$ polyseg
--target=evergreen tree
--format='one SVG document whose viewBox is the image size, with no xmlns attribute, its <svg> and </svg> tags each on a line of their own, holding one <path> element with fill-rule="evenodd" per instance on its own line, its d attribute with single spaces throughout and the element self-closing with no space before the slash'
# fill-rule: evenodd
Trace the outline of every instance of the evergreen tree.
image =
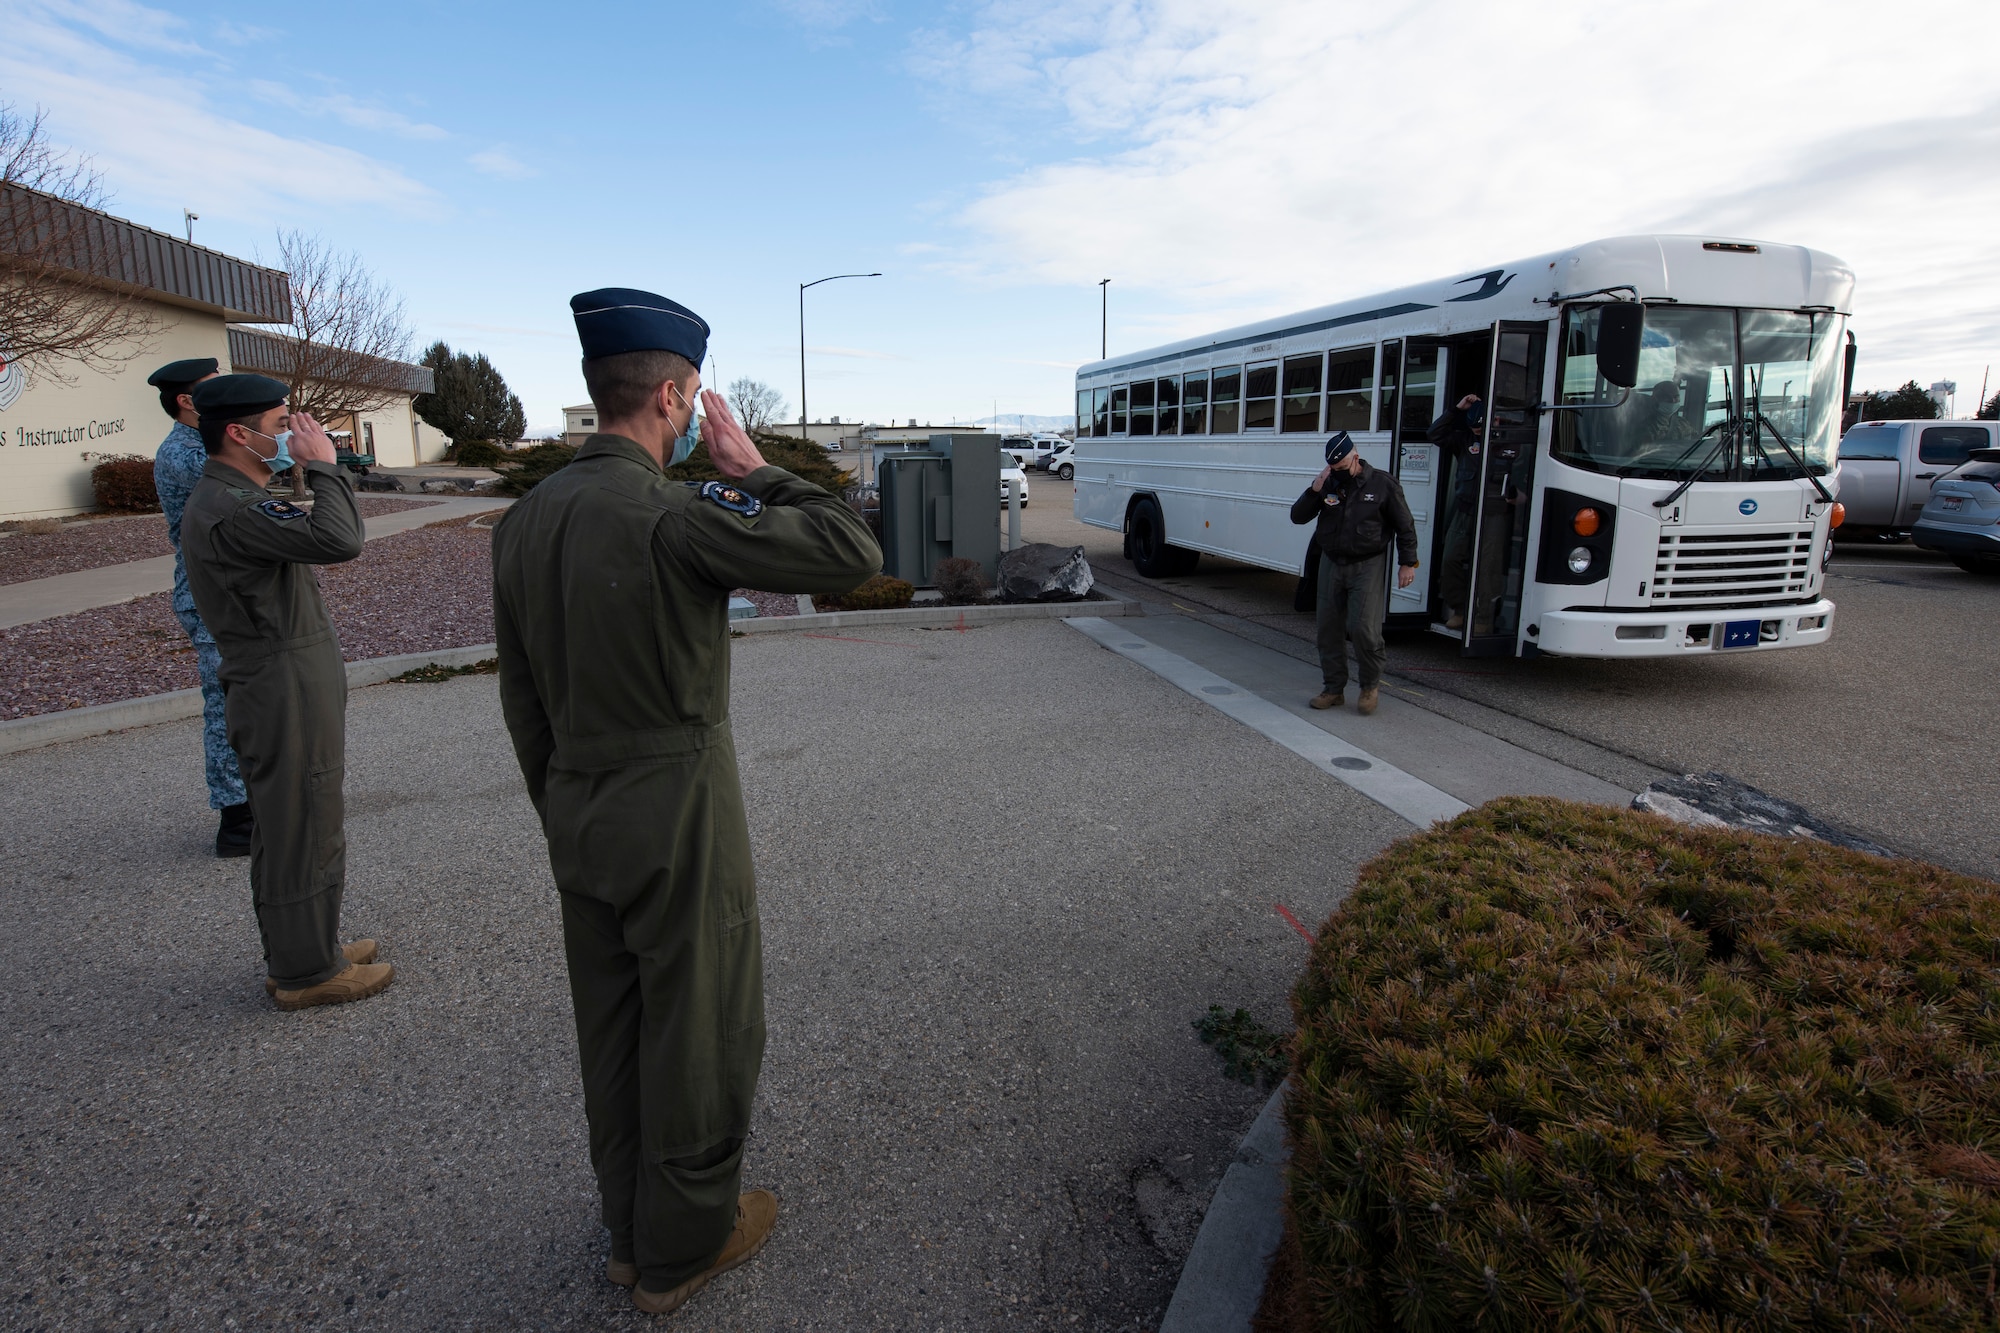
<svg viewBox="0 0 2000 1333">
<path fill-rule="evenodd" d="M 1862 406 L 1861 420 L 1890 420 L 1935 419 L 1939 414 L 1939 408 L 1926 391 L 1912 379 L 1891 393 L 1873 392 L 1868 395 Z"/>
<path fill-rule="evenodd" d="M 455 353 L 442 339 L 425 351 L 420 363 L 432 369 L 436 382 L 434 393 L 418 396 L 412 405 L 419 416 L 457 444 L 473 440 L 508 443 L 518 440 L 525 432 L 525 413 L 519 397 L 510 391 L 503 377 L 484 354 Z"/>
<path fill-rule="evenodd" d="M 1982 420 L 2000 420 L 2000 393 L 1996 393 L 1993 397 L 1986 401 L 1980 408 L 1975 419 Z"/>
</svg>

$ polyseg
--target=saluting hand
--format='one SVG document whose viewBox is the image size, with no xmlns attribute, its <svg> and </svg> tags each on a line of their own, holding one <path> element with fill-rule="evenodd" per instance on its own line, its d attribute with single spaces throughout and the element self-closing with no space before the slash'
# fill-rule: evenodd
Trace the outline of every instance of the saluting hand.
<svg viewBox="0 0 2000 1333">
<path fill-rule="evenodd" d="M 293 411 L 288 417 L 288 425 L 292 433 L 290 453 L 295 460 L 301 463 L 316 461 L 332 464 L 336 462 L 336 449 L 330 437 L 310 413 Z"/>
<path fill-rule="evenodd" d="M 1322 469 L 1313 482 L 1310 489 L 1317 491 L 1323 490 L 1334 470 L 1333 466 L 1329 464 Z"/>
<path fill-rule="evenodd" d="M 709 389 L 700 393 L 704 412 L 700 431 L 702 440 L 708 447 L 711 460 L 724 477 L 732 481 L 740 481 L 754 471 L 767 465 L 757 446 L 736 420 L 724 398 Z"/>
</svg>

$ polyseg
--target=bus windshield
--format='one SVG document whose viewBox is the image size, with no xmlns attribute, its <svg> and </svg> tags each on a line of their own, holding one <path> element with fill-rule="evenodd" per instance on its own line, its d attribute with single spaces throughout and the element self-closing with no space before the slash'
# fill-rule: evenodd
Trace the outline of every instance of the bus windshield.
<svg viewBox="0 0 2000 1333">
<path fill-rule="evenodd" d="M 1615 475 L 1673 480 L 1772 480 L 1829 473 L 1837 441 L 1842 377 L 1841 317 L 1835 314 L 1649 305 L 1636 388 L 1615 408 L 1621 393 L 1597 375 L 1596 349 L 1600 304 L 1566 310 L 1559 380 L 1560 403 L 1585 410 L 1555 413 L 1552 455 L 1564 464 Z"/>
</svg>

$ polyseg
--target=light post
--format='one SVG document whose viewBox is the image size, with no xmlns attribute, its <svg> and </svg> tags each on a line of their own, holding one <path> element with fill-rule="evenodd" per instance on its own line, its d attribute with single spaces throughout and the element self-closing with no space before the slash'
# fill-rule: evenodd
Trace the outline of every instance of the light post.
<svg viewBox="0 0 2000 1333">
<path fill-rule="evenodd" d="M 1107 278 L 1100 281 L 1101 301 L 1101 337 L 1100 360 L 1108 358 L 1108 283 L 1112 280 Z"/>
<path fill-rule="evenodd" d="M 799 312 L 801 379 L 801 434 L 804 439 L 810 440 L 808 425 L 809 421 L 806 402 L 806 351 L 804 317 L 804 293 L 807 288 L 829 281 L 851 278 L 872 278 L 883 274 L 876 273 L 834 275 L 799 285 Z"/>
</svg>

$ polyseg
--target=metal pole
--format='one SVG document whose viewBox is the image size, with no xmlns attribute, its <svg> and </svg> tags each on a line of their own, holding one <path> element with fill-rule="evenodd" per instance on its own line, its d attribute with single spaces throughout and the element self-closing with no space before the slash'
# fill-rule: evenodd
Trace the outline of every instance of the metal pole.
<svg viewBox="0 0 2000 1333">
<path fill-rule="evenodd" d="M 861 274 L 839 274 L 800 284 L 799 294 L 800 359 L 801 363 L 801 437 L 809 440 L 809 420 L 806 401 L 806 353 L 803 298 L 805 289 L 825 282 L 847 278 L 870 278 L 883 275 L 879 272 Z"/>
<path fill-rule="evenodd" d="M 1108 355 L 1108 284 L 1111 279 L 1107 278 L 1100 281 L 1101 301 L 1101 340 L 1100 359 L 1106 359 Z"/>
</svg>

